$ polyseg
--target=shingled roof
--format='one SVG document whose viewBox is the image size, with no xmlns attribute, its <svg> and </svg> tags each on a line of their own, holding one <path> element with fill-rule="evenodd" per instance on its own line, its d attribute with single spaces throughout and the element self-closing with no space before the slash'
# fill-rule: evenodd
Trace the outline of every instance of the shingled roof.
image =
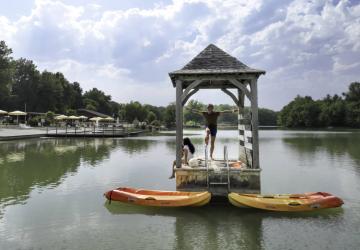
<svg viewBox="0 0 360 250">
<path fill-rule="evenodd" d="M 246 73 L 265 74 L 265 71 L 251 68 L 241 62 L 236 58 L 230 55 L 219 48 L 213 44 L 210 44 L 194 58 L 180 70 L 174 71 L 168 74 L 172 77 L 177 75 L 194 74 L 209 74 Z"/>
</svg>

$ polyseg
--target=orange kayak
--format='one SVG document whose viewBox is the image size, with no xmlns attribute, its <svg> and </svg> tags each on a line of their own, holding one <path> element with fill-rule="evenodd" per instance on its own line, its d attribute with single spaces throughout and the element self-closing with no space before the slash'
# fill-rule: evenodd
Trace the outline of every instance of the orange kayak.
<svg viewBox="0 0 360 250">
<path fill-rule="evenodd" d="M 230 193 L 228 196 L 229 201 L 234 205 L 240 207 L 249 207 L 261 209 L 265 210 L 278 211 L 293 211 L 297 212 L 304 211 L 312 211 L 320 209 L 340 207 L 344 203 L 343 200 L 331 194 L 323 192 L 312 192 L 314 193 L 294 194 L 266 195 L 246 194 Z"/>
<path fill-rule="evenodd" d="M 104 194 L 106 198 L 110 201 L 116 201 L 139 205 L 146 206 L 173 207 L 196 206 L 201 206 L 205 205 L 209 202 L 211 198 L 211 194 L 207 191 L 203 192 L 191 192 L 169 191 L 148 190 L 144 189 L 137 189 L 131 188 L 123 187 L 108 191 Z"/>
</svg>

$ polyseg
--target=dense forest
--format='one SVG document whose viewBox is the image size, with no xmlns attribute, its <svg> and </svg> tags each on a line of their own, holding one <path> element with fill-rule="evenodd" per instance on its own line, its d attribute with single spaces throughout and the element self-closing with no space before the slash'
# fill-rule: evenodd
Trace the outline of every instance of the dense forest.
<svg viewBox="0 0 360 250">
<path fill-rule="evenodd" d="M 40 72 L 32 61 L 24 58 L 16 59 L 12 58 L 12 51 L 4 41 L 0 41 L 0 109 L 11 111 L 16 110 L 25 110 L 35 112 L 46 112 L 51 111 L 58 114 L 65 114 L 70 115 L 75 114 L 78 109 L 83 108 L 100 112 L 131 123 L 135 120 L 158 126 L 163 125 L 170 127 L 175 126 L 175 104 L 171 103 L 165 107 L 142 104 L 136 101 L 128 103 L 118 103 L 112 100 L 111 96 L 96 88 L 84 92 L 78 82 L 69 82 L 61 72 L 54 73 L 47 71 Z M 263 108 L 259 108 L 259 123 L 263 126 L 271 126 L 278 125 L 286 127 L 323 127 L 335 126 L 360 127 L 360 83 L 355 82 L 350 85 L 348 92 L 343 94 L 343 97 L 336 95 L 315 101 L 310 97 L 297 97 L 279 112 Z M 206 105 L 195 100 L 190 100 L 184 110 L 184 121 L 186 126 L 200 126 L 204 124 L 203 116 L 189 112 L 190 109 L 206 110 Z M 237 113 L 228 113 L 219 117 L 219 123 L 225 125 L 237 125 Z M 224 104 L 215 106 L 216 111 L 233 110 L 235 106 Z M 249 116 L 249 109 L 245 107 L 245 116 Z"/>
</svg>

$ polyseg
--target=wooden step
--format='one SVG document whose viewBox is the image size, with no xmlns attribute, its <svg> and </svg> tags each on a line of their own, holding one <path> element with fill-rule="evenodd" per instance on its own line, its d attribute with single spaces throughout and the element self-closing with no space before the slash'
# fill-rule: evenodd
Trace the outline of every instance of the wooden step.
<svg viewBox="0 0 360 250">
<path fill-rule="evenodd" d="M 209 182 L 209 185 L 228 185 L 228 183 L 226 182 Z"/>
</svg>

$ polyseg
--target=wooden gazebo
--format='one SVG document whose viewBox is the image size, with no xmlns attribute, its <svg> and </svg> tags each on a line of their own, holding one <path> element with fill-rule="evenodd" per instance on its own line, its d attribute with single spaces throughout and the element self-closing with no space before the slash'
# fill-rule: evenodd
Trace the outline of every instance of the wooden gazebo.
<svg viewBox="0 0 360 250">
<path fill-rule="evenodd" d="M 212 44 L 210 44 L 186 65 L 182 69 L 169 73 L 173 85 L 176 89 L 176 186 L 177 190 L 187 190 L 191 191 L 208 190 L 217 195 L 225 195 L 230 191 L 239 192 L 256 193 L 260 192 L 260 175 L 259 152 L 258 125 L 258 111 L 257 80 L 261 74 L 265 74 L 265 71 L 251 68 Z M 204 158 L 204 163 L 197 168 L 192 168 L 182 165 L 181 160 L 181 153 L 183 134 L 183 107 L 191 96 L 198 92 L 201 89 L 218 89 L 229 95 L 239 109 L 238 118 L 239 142 L 239 155 L 236 160 L 227 158 L 227 153 L 224 148 L 224 159 L 218 159 L 209 163 L 206 155 Z M 247 97 L 251 104 L 250 111 L 250 119 L 245 119 L 244 114 L 244 101 Z M 240 160 L 243 164 L 242 168 L 232 168 L 230 162 Z"/>
</svg>

